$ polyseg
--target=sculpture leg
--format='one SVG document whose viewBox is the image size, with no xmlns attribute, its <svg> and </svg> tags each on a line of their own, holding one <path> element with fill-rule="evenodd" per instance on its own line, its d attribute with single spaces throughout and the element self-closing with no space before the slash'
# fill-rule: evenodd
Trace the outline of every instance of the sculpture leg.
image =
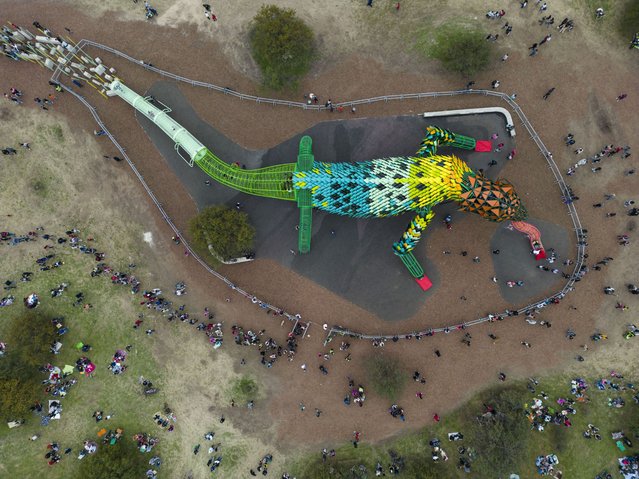
<svg viewBox="0 0 639 479">
<path fill-rule="evenodd" d="M 310 251 L 311 241 L 312 219 L 312 198 L 310 190 L 296 190 L 295 194 L 298 206 L 300 210 L 300 215 L 298 237 L 298 249 L 301 254 L 305 254 Z M 308 136 L 304 136 L 300 141 L 298 159 L 296 166 L 296 171 L 307 171 L 311 169 L 314 161 L 314 157 L 312 153 L 312 139 Z"/>
<path fill-rule="evenodd" d="M 438 145 L 446 145 L 455 141 L 455 135 L 451 132 L 444 129 L 432 126 L 428 126 L 426 129 L 427 134 L 420 144 L 420 148 L 416 151 L 416 156 L 423 157 L 428 157 L 436 155 Z"/>
<path fill-rule="evenodd" d="M 418 243 L 424 230 L 426 229 L 435 214 L 429 209 L 420 212 L 411 222 L 399 241 L 393 244 L 394 253 L 400 258 L 411 274 L 416 280 L 422 289 L 429 289 L 432 284 L 426 276 L 422 267 L 414 256 L 412 251 Z"/>
<path fill-rule="evenodd" d="M 464 149 L 472 150 L 475 149 L 476 143 L 476 139 L 462 135 L 456 134 L 448 130 L 432 126 L 428 126 L 426 129 L 427 133 L 420 145 L 420 147 L 416 153 L 416 156 L 423 157 L 435 156 L 438 146 L 443 146 L 448 145 Z"/>
</svg>

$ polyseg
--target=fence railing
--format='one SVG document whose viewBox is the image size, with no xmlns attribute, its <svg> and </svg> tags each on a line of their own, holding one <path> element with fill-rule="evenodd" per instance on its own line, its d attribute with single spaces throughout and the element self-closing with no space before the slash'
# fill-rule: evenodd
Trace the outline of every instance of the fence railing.
<svg viewBox="0 0 639 479">
<path fill-rule="evenodd" d="M 577 240 L 577 256 L 572 274 L 562 289 L 551 295 L 517 310 L 517 314 L 536 309 L 540 309 L 564 298 L 566 294 L 574 289 L 574 284 L 578 280 L 584 262 L 585 246 L 582 235 L 583 231 L 579 217 L 571 198 L 571 190 L 565 182 L 559 168 L 545 145 L 520 107 L 509 95 L 498 91 L 465 89 L 439 92 L 426 92 L 395 94 L 333 103 L 333 107 L 350 107 L 358 105 L 392 101 L 470 95 L 479 95 L 496 97 L 508 104 L 527 131 L 545 159 L 559 187 L 564 198 Z M 94 41 L 82 39 L 82 46 L 92 46 L 120 57 L 146 69 L 168 78 L 236 97 L 243 100 L 248 100 L 275 106 L 284 106 L 319 111 L 327 110 L 327 106 L 277 99 L 260 97 L 235 91 L 231 88 L 191 79 L 163 70 L 118 50 Z M 87 100 L 72 89 L 63 85 L 63 87 L 84 104 L 91 112 L 94 118 L 124 157 L 167 223 L 182 241 L 189 252 L 208 272 L 225 283 L 239 293 L 251 299 L 256 298 L 235 285 L 227 278 L 214 270 L 192 250 L 157 199 L 144 179 L 126 153 L 102 122 L 95 109 Z M 337 326 L 330 327 L 324 344 L 331 340 L 334 335 L 342 335 L 354 338 L 383 341 L 428 336 L 437 333 L 445 333 L 505 317 L 513 313 L 506 311 L 452 325 L 400 334 L 386 335 L 373 335 L 353 331 Z M 288 319 L 298 324 L 300 316 L 287 313 L 267 303 L 259 302 L 264 307 L 282 314 Z M 307 321 L 306 331 L 312 322 Z"/>
<path fill-rule="evenodd" d="M 270 310 L 294 323 L 293 331 L 298 324 L 301 318 L 300 314 L 294 315 L 289 313 L 271 304 L 260 299 L 239 287 L 226 277 L 213 269 L 194 251 L 180 231 L 171 219 L 139 171 L 129 157 L 124 149 L 108 129 L 101 119 L 96 110 L 85 98 L 70 87 L 61 84 L 62 88 L 72 95 L 84 105 L 91 113 L 95 121 L 118 150 L 134 173 L 155 205 L 165 221 L 180 240 L 185 249 L 207 272 L 226 284 L 234 291 L 249 299 L 263 309 Z M 304 334 L 310 326 L 310 322 L 303 322 Z"/>
</svg>

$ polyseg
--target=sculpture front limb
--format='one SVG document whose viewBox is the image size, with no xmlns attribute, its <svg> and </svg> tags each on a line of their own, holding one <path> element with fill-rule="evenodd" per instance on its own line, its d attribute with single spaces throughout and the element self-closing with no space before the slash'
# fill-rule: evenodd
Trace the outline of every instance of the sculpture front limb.
<svg viewBox="0 0 639 479">
<path fill-rule="evenodd" d="M 401 239 L 393 244 L 394 253 L 399 256 L 409 254 L 416 246 L 421 238 L 422 234 L 434 217 L 434 212 L 429 208 L 418 211 L 417 215 L 411 222 L 403 234 Z"/>
</svg>

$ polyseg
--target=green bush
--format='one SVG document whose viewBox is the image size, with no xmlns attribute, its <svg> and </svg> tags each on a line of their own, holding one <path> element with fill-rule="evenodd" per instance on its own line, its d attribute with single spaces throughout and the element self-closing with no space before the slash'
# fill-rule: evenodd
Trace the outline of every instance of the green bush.
<svg viewBox="0 0 639 479">
<path fill-rule="evenodd" d="M 204 209 L 190 221 L 190 232 L 196 246 L 200 249 L 207 249 L 210 244 L 214 251 L 224 259 L 230 259 L 245 255 L 251 251 L 255 234 L 255 230 L 249 223 L 247 214 L 225 206 L 212 206 Z"/>
<path fill-rule="evenodd" d="M 380 395 L 390 400 L 394 400 L 401 394 L 406 382 L 407 374 L 400 362 L 396 359 L 383 354 L 370 356 L 366 362 L 366 369 L 371 387 Z"/>
<path fill-rule="evenodd" d="M 241 402 L 246 402 L 250 400 L 254 400 L 259 392 L 259 388 L 256 382 L 251 378 L 247 376 L 244 376 L 240 378 L 233 381 L 230 392 L 232 398 Z"/>
<path fill-rule="evenodd" d="M 115 445 L 105 445 L 99 444 L 97 452 L 86 457 L 80 462 L 79 473 L 77 477 L 85 478 L 104 479 L 110 479 L 114 478 L 123 479 L 136 479 L 144 476 L 145 471 L 149 468 L 147 462 L 150 454 L 144 454 L 138 451 L 133 441 L 128 437 L 122 437 Z"/>
<path fill-rule="evenodd" d="M 477 458 L 473 463 L 473 470 L 482 477 L 497 477 L 509 474 L 524 462 L 527 446 L 532 437 L 524 414 L 523 399 L 527 395 L 525 390 L 521 385 L 510 388 L 487 392 L 483 396 L 483 403 L 491 405 L 497 413 L 491 418 L 482 418 L 481 421 L 470 416 L 466 417 L 467 424 L 464 429 L 468 432 L 465 439 L 477 449 Z"/>
<path fill-rule="evenodd" d="M 22 416 L 28 412 L 30 406 L 42 397 L 42 379 L 46 379 L 43 374 L 38 373 L 38 368 L 51 361 L 53 356 L 50 350 L 51 344 L 57 340 L 51 319 L 35 310 L 12 319 L 3 336 L 3 340 L 7 345 L 8 350 L 0 362 L 0 411 L 4 417 L 13 419 Z"/>
<path fill-rule="evenodd" d="M 261 70 L 264 84 L 268 87 L 275 89 L 281 89 L 287 86 L 295 86 L 298 80 L 308 71 L 315 51 L 314 44 L 313 32 L 301 19 L 297 18 L 293 9 L 283 9 L 273 5 L 264 5 L 253 19 L 250 34 L 250 43 L 253 56 Z"/>
<path fill-rule="evenodd" d="M 620 34 L 629 42 L 631 41 L 635 33 L 639 32 L 639 2 L 632 0 L 634 1 L 628 1 L 623 7 L 618 29 Z"/>
<path fill-rule="evenodd" d="M 447 70 L 459 73 L 466 77 L 470 76 L 487 68 L 489 64 L 492 51 L 492 43 L 486 41 L 484 32 L 474 29 L 457 25 L 445 25 L 438 28 L 435 33 L 434 40 L 421 44 L 418 49 L 428 56 L 439 60 Z"/>
<path fill-rule="evenodd" d="M 22 418 L 28 412 L 29 408 L 37 399 L 37 384 L 34 385 L 32 381 L 23 381 L 6 375 L 3 370 L 0 374 L 0 409 L 5 420 L 13 420 Z"/>
</svg>

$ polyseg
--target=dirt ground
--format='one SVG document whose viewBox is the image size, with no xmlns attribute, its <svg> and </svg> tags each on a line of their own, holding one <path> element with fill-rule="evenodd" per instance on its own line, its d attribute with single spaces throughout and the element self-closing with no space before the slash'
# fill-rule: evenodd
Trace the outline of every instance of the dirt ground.
<svg viewBox="0 0 639 479">
<path fill-rule="evenodd" d="M 575 19 L 578 27 L 568 35 L 552 31 L 553 37 L 534 58 L 528 57 L 527 46 L 542 39 L 549 31 L 536 23 L 540 16 L 532 5 L 524 11 L 511 1 L 505 19 L 515 27 L 512 34 L 505 38 L 500 23 L 483 19 L 483 11 L 468 9 L 462 0 L 441 1 L 427 12 L 419 2 L 403 2 L 399 13 L 391 9 L 391 2 L 376 1 L 372 10 L 361 1 L 334 1 L 328 4 L 307 0 L 276 2 L 293 6 L 319 35 L 319 62 L 291 99 L 299 100 L 308 91 L 335 101 L 396 93 L 446 90 L 463 86 L 467 80 L 443 72 L 437 64 L 411 54 L 410 29 L 421 22 L 425 29 L 464 9 L 464 22 L 475 23 L 500 36 L 492 69 L 474 78 L 478 87 L 488 88 L 493 79 L 501 80 L 501 90 L 513 94 L 564 171 L 578 159 L 561 139 L 570 130 L 589 156 L 607 144 L 628 145 L 637 137 L 637 53 L 610 39 L 575 2 L 549 10 L 559 22 L 565 15 Z M 582 167 L 569 182 L 580 198 L 577 205 L 583 225 L 589 230 L 589 264 L 608 256 L 616 258 L 609 267 L 589 273 L 566 300 L 543 314 L 554 325 L 550 329 L 526 324 L 522 318 L 473 328 L 473 346 L 465 347 L 457 334 L 387 345 L 386 353 L 401 358 L 408 372 L 418 368 L 427 377 L 424 402 L 415 398 L 415 387 L 409 387 L 400 402 L 408 415 L 404 427 L 417 428 L 429 422 L 436 411 L 443 416 L 479 389 L 495 382 L 499 371 L 518 378 L 568 366 L 596 327 L 608 332 L 610 339 L 601 352 L 582 353 L 587 361 L 604 368 L 620 354 L 626 364 L 638 353 L 619 337 L 636 306 L 636 297 L 624 293 L 624 282 L 636 282 L 634 224 L 626 214 L 622 203 L 638 191 L 636 177 L 623 174 L 637 162 L 635 153 L 630 158 L 605 160 L 599 174 Z M 423 327 L 426 312 L 438 311 L 435 326 L 472 318 L 505 306 L 489 285 L 491 273 L 487 265 L 471 269 L 459 255 L 441 256 L 438 264 L 443 284 L 451 286 L 414 318 L 403 323 L 386 323 L 268 260 L 222 270 L 244 288 L 313 322 L 294 363 L 280 363 L 261 377 L 273 387 L 265 404 L 259 404 L 260 414 L 268 413 L 269 428 L 246 425 L 254 435 L 282 451 L 302 445 L 309 447 L 349 439 L 353 430 L 361 430 L 365 441 L 376 441 L 398 434 L 400 425 L 385 412 L 389 404 L 372 394 L 364 408 L 344 409 L 341 400 L 347 377 L 363 378 L 364 357 L 377 351 L 364 342 L 353 342 L 351 363 L 338 353 L 328 362 L 329 376 L 319 375 L 317 354 L 324 352 L 322 322 L 336 323 L 357 330 L 391 333 Z M 250 93 L 262 93 L 246 46 L 247 23 L 259 5 L 250 1 L 222 2 L 215 6 L 218 22 L 207 22 L 198 1 L 157 2 L 160 15 L 155 22 L 142 22 L 139 14 L 111 12 L 89 16 L 70 4 L 2 1 L 3 16 L 18 24 L 30 25 L 37 10 L 39 21 L 56 32 L 70 26 L 74 39 L 87 38 L 102 42 L 175 73 Z M 239 144 L 255 149 L 273 145 L 319 121 L 332 118 L 329 113 L 312 113 L 250 103 L 190 87 L 181 87 L 201 116 Z M 238 297 L 225 303 L 229 291 L 169 242 L 170 232 L 147 199 L 147 216 L 155 220 L 157 279 L 172 284 L 178 277 L 192 285 L 193 297 L 212 306 L 222 321 L 266 329 L 277 339 L 283 339 L 287 330 Z M 196 211 L 188 194 L 141 131 L 128 105 L 91 96 L 110 129 L 125 147 L 180 229 Z M 531 192 L 526 201 L 530 212 L 569 226 L 566 210 L 535 146 L 518 124 L 517 158 L 503 173 L 522 191 Z M 470 97 L 374 104 L 357 109 L 360 116 L 374 116 L 495 105 L 488 97 Z M 32 65 L 3 61 L 2 89 L 15 85 L 32 97 L 46 90 L 47 73 Z M 459 223 L 456 236 L 427 236 L 428 252 L 479 248 L 465 232 L 493 228 L 488 223 L 471 217 Z M 98 52 L 93 51 L 115 66 L 130 87 L 144 92 L 158 77 Z M 86 110 L 76 102 L 63 99 L 56 108 L 89 134 L 94 126 Z M 203 395 L 210 382 L 182 376 L 180 387 L 192 387 Z M 620 297 L 603 296 L 602 287 L 609 284 L 620 290 Z M 630 233 L 631 246 L 617 246 L 616 234 Z M 604 193 L 615 193 L 617 197 L 596 210 L 590 205 L 603 201 Z M 577 331 L 578 339 L 570 343 L 563 338 L 568 326 Z M 630 313 L 613 308 L 618 299 L 630 305 Z M 159 352 L 171 365 L 173 348 L 167 347 Z M 114 175 L 131 174 L 121 165 L 113 165 Z M 107 142 L 99 139 L 105 155 L 115 153 Z M 388 33 L 388 41 L 375 38 L 375 29 Z M 544 91 L 557 87 L 548 101 L 541 100 Z M 316 406 L 324 412 L 319 420 L 311 414 Z M 614 100 L 621 92 L 630 94 L 622 103 Z M 487 336 L 490 332 L 501 338 L 495 345 Z M 533 344 L 530 350 L 520 346 L 522 339 Z M 308 407 L 304 414 L 298 410 L 300 400 Z M 507 62 L 497 60 L 506 52 L 511 56 Z M 112 5 L 123 9 L 128 2 L 121 1 Z M 309 364 L 307 374 L 299 368 L 302 363 Z"/>
</svg>

